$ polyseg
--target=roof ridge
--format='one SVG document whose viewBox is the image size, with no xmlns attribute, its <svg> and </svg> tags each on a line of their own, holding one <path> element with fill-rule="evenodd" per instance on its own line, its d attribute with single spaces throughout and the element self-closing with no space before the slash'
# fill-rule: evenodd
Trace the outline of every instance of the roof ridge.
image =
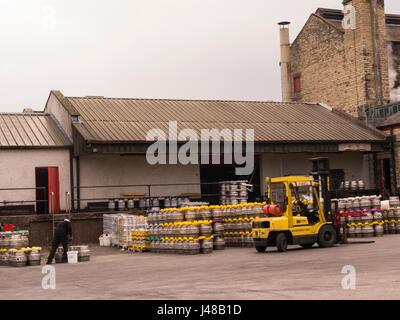
<svg viewBox="0 0 400 320">
<path fill-rule="evenodd" d="M 51 114 L 44 112 L 39 111 L 37 112 L 0 112 L 0 115 L 13 115 L 30 116 L 48 116 Z"/>
<path fill-rule="evenodd" d="M 319 105 L 319 103 L 309 102 L 285 102 L 268 100 L 264 101 L 260 100 L 223 100 L 219 99 L 215 100 L 209 99 L 181 99 L 175 98 L 171 99 L 167 98 L 129 98 L 107 97 L 65 97 L 68 99 L 94 100 L 123 100 L 146 101 L 180 101 L 185 102 L 183 101 L 192 102 L 226 102 L 249 103 L 259 103 L 266 104 L 264 103 L 283 104 L 287 104 L 310 105 Z"/>
</svg>

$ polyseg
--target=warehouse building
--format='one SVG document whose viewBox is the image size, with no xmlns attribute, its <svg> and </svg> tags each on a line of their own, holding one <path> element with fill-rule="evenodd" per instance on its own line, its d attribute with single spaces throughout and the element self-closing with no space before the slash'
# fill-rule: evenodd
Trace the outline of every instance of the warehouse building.
<svg viewBox="0 0 400 320">
<path fill-rule="evenodd" d="M 343 180 L 364 180 L 367 189 L 375 189 L 379 184 L 376 169 L 377 153 L 384 151 L 386 146 L 386 136 L 378 130 L 365 125 L 349 115 L 322 104 L 265 102 L 122 99 L 98 97 L 66 97 L 59 91 L 51 91 L 43 113 L 3 114 L 0 118 L 2 188 L 31 188 L 46 187 L 47 196 L 36 190 L 0 191 L 2 200 L 9 201 L 35 200 L 32 211 L 39 213 L 50 212 L 39 202 L 55 192 L 56 208 L 63 211 L 69 208 L 84 210 L 106 203 L 109 199 L 120 198 L 122 193 L 135 193 L 155 197 L 188 194 L 218 194 L 218 186 L 200 184 L 230 180 L 249 180 L 255 187 L 252 200 L 260 199 L 265 192 L 264 178 L 291 175 L 309 175 L 311 167 L 309 159 L 316 156 L 328 156 L 331 162 L 333 188 L 337 188 Z M 146 141 L 146 135 L 150 130 L 158 128 L 168 133 L 168 123 L 176 120 L 179 132 L 184 129 L 191 129 L 199 133 L 203 129 L 254 130 L 254 149 L 252 156 L 254 168 L 250 175 L 236 176 L 234 159 L 227 160 L 221 155 L 221 164 L 206 164 L 200 159 L 196 164 L 162 164 L 150 165 L 146 158 L 146 152 L 153 141 Z M 178 140 L 179 147 L 186 143 L 187 139 Z"/>
<path fill-rule="evenodd" d="M 84 208 L 96 199 L 118 198 L 122 192 L 149 194 L 147 185 L 168 184 L 181 184 L 174 186 L 153 186 L 150 192 L 151 196 L 178 196 L 184 193 L 216 193 L 215 186 L 201 189 L 199 183 L 246 179 L 258 186 L 257 192 L 260 197 L 264 192 L 263 180 L 267 176 L 277 176 L 297 174 L 308 175 L 310 168 L 309 157 L 328 155 L 338 181 L 347 180 L 364 180 L 368 189 L 376 186 L 374 167 L 374 154 L 384 149 L 385 137 L 382 133 L 363 124 L 341 112 L 320 104 L 257 102 L 121 99 L 97 97 L 64 97 L 60 91 L 52 91 L 44 112 L 53 114 L 74 145 L 73 176 L 74 199 L 77 206 Z M 178 131 L 189 128 L 197 132 L 203 129 L 244 129 L 254 129 L 254 172 L 248 176 L 235 177 L 234 165 L 230 164 L 150 165 L 146 159 L 146 151 L 151 142 L 146 141 L 146 135 L 151 129 L 158 128 L 168 132 L 168 121 L 177 121 Z M 144 185 L 139 187 L 115 188 L 83 188 L 97 186 L 120 186 L 123 185 Z M 177 141 L 182 145 L 185 141 Z"/>
</svg>

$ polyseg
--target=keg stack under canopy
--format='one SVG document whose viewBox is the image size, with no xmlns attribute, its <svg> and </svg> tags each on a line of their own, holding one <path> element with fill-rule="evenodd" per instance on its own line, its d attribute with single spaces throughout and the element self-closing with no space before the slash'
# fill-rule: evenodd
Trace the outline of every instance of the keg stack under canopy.
<svg viewBox="0 0 400 320">
<path fill-rule="evenodd" d="M 242 180 L 238 181 L 223 181 L 219 183 L 220 187 L 220 205 L 233 205 L 247 203 L 248 201 L 248 192 L 251 191 L 253 186 L 249 184 L 247 180 Z"/>
</svg>

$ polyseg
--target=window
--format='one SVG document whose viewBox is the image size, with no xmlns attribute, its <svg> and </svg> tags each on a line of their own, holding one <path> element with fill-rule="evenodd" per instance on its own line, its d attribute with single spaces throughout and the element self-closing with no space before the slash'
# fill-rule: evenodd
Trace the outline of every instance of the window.
<svg viewBox="0 0 400 320">
<path fill-rule="evenodd" d="M 296 92 L 300 92 L 301 90 L 301 78 L 300 76 L 296 76 L 294 79 L 294 90 L 295 94 Z"/>
</svg>

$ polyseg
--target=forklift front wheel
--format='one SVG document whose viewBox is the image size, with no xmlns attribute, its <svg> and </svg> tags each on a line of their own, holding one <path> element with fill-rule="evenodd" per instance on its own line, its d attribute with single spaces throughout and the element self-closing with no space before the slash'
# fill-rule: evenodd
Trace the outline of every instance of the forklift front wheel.
<svg viewBox="0 0 400 320">
<path fill-rule="evenodd" d="M 287 251 L 287 247 L 288 243 L 286 235 L 283 233 L 279 233 L 276 237 L 276 242 L 277 248 L 279 252 L 283 252 Z"/>
<path fill-rule="evenodd" d="M 256 248 L 257 252 L 262 253 L 264 253 L 266 250 L 266 246 L 256 246 Z"/>
<path fill-rule="evenodd" d="M 332 247 L 336 242 L 336 237 L 337 237 L 335 229 L 330 225 L 324 225 L 319 232 L 318 239 L 318 244 L 320 247 L 327 248 Z"/>
</svg>

